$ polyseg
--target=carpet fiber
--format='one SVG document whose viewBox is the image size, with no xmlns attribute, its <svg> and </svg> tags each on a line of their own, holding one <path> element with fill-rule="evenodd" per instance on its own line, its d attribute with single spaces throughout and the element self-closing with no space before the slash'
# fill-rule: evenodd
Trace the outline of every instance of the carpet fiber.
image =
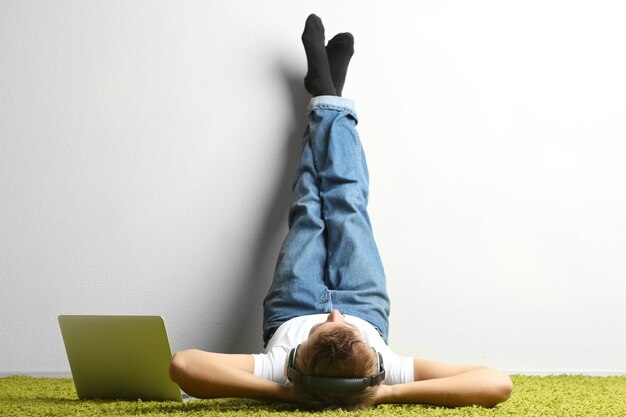
<svg viewBox="0 0 626 417">
<path fill-rule="evenodd" d="M 300 411 L 291 406 L 280 404 L 271 404 L 250 400 L 227 399 L 213 400 L 192 400 L 186 403 L 164 402 L 81 401 L 77 399 L 71 379 L 34 378 L 19 376 L 0 378 L 0 416 L 136 416 L 245 416 L 309 416 L 313 415 L 332 416 L 361 415 L 390 417 L 413 416 L 441 416 L 452 417 L 463 416 L 586 417 L 591 416 L 614 417 L 626 417 L 626 376 L 611 377 L 563 376 L 538 377 L 534 376 L 513 376 L 514 390 L 509 400 L 492 409 L 473 407 L 450 409 L 417 405 L 406 406 L 396 405 L 384 405 L 361 412 L 327 411 L 316 413 Z"/>
</svg>

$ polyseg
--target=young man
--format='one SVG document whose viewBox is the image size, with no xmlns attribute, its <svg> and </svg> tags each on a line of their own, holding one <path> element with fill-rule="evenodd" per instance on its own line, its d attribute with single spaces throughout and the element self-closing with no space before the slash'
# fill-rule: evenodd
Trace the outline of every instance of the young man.
<svg viewBox="0 0 626 417">
<path fill-rule="evenodd" d="M 447 364 L 399 356 L 387 346 L 389 304 L 383 268 L 374 239 L 367 211 L 368 193 L 368 169 L 356 128 L 357 118 L 352 101 L 340 97 L 353 50 L 353 36 L 348 33 L 338 34 L 325 45 L 324 26 L 316 15 L 307 18 L 302 38 L 308 62 L 305 87 L 313 96 L 309 108 L 309 125 L 305 132 L 289 216 L 289 231 L 280 252 L 273 282 L 264 302 L 264 329 L 265 353 L 254 355 L 234 355 L 190 350 L 176 353 L 171 361 L 170 376 L 187 393 L 198 398 L 243 397 L 299 403 L 307 407 L 357 409 L 380 403 L 418 403 L 448 406 L 480 405 L 490 407 L 508 399 L 513 385 L 507 375 L 488 367 Z"/>
</svg>

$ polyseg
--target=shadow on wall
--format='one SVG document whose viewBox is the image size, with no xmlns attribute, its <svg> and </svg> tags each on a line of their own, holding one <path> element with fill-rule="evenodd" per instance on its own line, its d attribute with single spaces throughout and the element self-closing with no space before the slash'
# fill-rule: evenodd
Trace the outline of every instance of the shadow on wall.
<svg viewBox="0 0 626 417">
<path fill-rule="evenodd" d="M 285 137 L 283 142 L 284 158 L 280 178 L 284 180 L 275 184 L 273 198 L 268 199 L 268 204 L 257 219 L 263 226 L 254 240 L 254 250 L 247 259 L 247 266 L 242 269 L 246 272 L 238 281 L 244 283 L 239 294 L 230 304 L 230 310 L 223 315 L 224 334 L 218 340 L 210 340 L 212 350 L 227 353 L 253 353 L 262 351 L 262 323 L 257 319 L 262 312 L 262 303 L 271 283 L 280 245 L 283 241 L 290 202 L 292 184 L 301 148 L 302 136 L 308 122 L 306 109 L 310 96 L 304 88 L 303 75 L 294 73 L 281 64 L 277 69 L 287 85 L 290 94 L 293 113 L 280 116 L 287 120 Z M 276 246 L 272 242 L 279 242 Z"/>
</svg>

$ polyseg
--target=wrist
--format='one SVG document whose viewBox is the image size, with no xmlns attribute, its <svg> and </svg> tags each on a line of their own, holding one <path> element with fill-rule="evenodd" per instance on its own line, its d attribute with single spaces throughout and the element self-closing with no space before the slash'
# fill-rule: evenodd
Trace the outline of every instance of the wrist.
<svg viewBox="0 0 626 417">
<path fill-rule="evenodd" d="M 376 395 L 374 400 L 375 404 L 384 404 L 393 403 L 393 385 L 386 385 L 382 384 L 377 387 Z"/>
<path fill-rule="evenodd" d="M 295 393 L 293 387 L 293 386 L 285 384 L 279 384 L 279 389 L 278 396 L 280 401 L 283 402 L 289 403 L 293 403 L 297 402 L 296 400 Z"/>
</svg>

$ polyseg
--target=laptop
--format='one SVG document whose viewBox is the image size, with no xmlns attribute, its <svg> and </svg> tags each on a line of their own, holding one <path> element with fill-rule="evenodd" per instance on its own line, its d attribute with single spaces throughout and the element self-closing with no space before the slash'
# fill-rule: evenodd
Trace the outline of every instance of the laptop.
<svg viewBox="0 0 626 417">
<path fill-rule="evenodd" d="M 171 352 L 162 316 L 59 315 L 58 319 L 77 394 L 80 399 L 95 399 L 159 401 L 182 401 L 181 389 L 169 377 L 169 367 Z"/>
</svg>

